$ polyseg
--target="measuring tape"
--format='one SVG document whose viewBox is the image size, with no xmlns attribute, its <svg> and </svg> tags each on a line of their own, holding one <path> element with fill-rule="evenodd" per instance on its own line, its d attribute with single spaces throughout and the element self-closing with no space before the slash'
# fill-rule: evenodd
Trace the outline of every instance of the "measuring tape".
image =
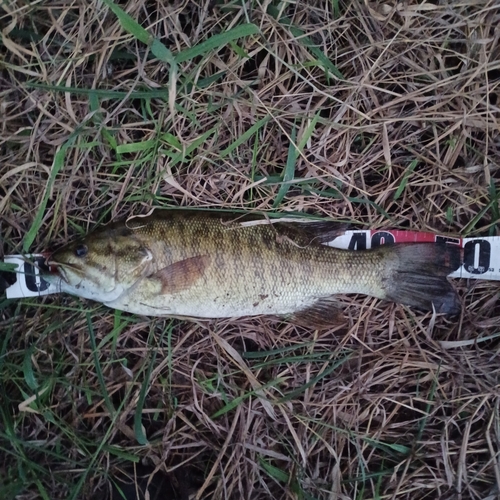
<svg viewBox="0 0 500 500">
<path fill-rule="evenodd" d="M 361 250 L 374 248 L 383 244 L 422 243 L 429 243 L 454 244 L 464 249 L 462 262 L 459 268 L 448 276 L 455 278 L 472 278 L 490 280 L 500 280 L 500 237 L 456 238 L 420 232 L 393 230 L 361 230 L 359 231 L 348 231 L 327 244 L 336 248 L 352 250 Z"/>
<path fill-rule="evenodd" d="M 500 280 L 500 237 L 455 238 L 421 232 L 393 230 L 350 230 L 325 244 L 332 247 L 349 250 L 363 250 L 373 248 L 385 244 L 418 243 L 443 243 L 456 245 L 464 249 L 463 256 L 463 261 L 458 269 L 448 276 L 455 278 L 469 278 L 489 280 Z M 6 294 L 8 299 L 39 296 L 57 293 L 61 291 L 54 284 L 50 284 L 41 277 L 40 268 L 44 269 L 45 257 L 38 254 L 28 256 L 14 255 L 4 257 L 4 262 L 15 265 L 17 270 L 11 274 L 13 284 L 6 288 Z"/>
</svg>

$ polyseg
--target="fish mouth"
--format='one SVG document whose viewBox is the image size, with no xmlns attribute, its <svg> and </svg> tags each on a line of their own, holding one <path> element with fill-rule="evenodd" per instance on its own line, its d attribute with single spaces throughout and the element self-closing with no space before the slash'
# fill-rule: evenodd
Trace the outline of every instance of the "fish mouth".
<svg viewBox="0 0 500 500">
<path fill-rule="evenodd" d="M 46 263 L 49 270 L 49 276 L 53 276 L 53 277 L 57 276 L 67 283 L 69 281 L 68 280 L 66 272 L 62 266 L 62 265 L 54 261 L 49 260 L 48 259 Z"/>
<path fill-rule="evenodd" d="M 76 274 L 79 274 L 79 270 L 77 267 L 70 264 L 64 264 L 51 259 L 47 260 L 47 267 L 48 265 L 50 275 L 57 276 L 61 278 L 65 283 L 69 284 L 68 270 L 70 270 Z"/>
</svg>

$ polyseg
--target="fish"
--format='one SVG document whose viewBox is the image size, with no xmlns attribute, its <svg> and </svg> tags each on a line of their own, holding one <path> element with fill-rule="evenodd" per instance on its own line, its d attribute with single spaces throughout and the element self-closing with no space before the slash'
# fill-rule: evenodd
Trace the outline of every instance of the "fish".
<svg viewBox="0 0 500 500">
<path fill-rule="evenodd" d="M 163 209 L 146 216 L 139 216 L 105 225 L 52 253 L 47 263 L 51 271 L 45 278 L 59 287 L 61 291 L 102 303 L 111 308 L 147 316 L 168 316 L 186 318 L 233 318 L 262 315 L 278 316 L 304 326 L 323 328 L 338 324 L 341 311 L 336 295 L 355 293 L 403 304 L 423 310 L 453 315 L 461 311 L 460 299 L 446 276 L 461 265 L 461 250 L 457 245 L 425 243 L 386 245 L 367 250 L 342 250 L 325 245 L 345 232 L 346 226 L 334 220 L 274 219 L 258 215 L 244 215 L 206 210 L 187 210 Z"/>
</svg>

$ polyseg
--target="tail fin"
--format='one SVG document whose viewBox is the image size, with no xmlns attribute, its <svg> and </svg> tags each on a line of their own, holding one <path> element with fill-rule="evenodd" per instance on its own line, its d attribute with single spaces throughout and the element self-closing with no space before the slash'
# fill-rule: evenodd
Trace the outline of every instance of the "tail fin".
<svg viewBox="0 0 500 500">
<path fill-rule="evenodd" d="M 462 309 L 456 292 L 446 276 L 461 266 L 461 248 L 453 245 L 426 243 L 420 244 L 397 245 L 383 248 L 387 253 L 387 273 L 384 284 L 387 300 L 405 304 L 424 310 L 432 310 L 433 306 L 438 313 L 457 314 Z"/>
</svg>

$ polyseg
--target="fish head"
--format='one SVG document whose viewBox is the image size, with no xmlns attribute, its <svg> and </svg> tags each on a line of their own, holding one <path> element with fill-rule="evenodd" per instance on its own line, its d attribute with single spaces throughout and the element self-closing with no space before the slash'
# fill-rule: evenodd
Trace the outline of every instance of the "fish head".
<svg viewBox="0 0 500 500">
<path fill-rule="evenodd" d="M 105 228 L 65 246 L 51 254 L 47 263 L 51 271 L 49 275 L 43 277 L 48 281 L 56 284 L 64 292 L 105 303 L 115 300 L 144 276 L 148 273 L 152 259 L 152 252 L 128 230 Z"/>
</svg>

